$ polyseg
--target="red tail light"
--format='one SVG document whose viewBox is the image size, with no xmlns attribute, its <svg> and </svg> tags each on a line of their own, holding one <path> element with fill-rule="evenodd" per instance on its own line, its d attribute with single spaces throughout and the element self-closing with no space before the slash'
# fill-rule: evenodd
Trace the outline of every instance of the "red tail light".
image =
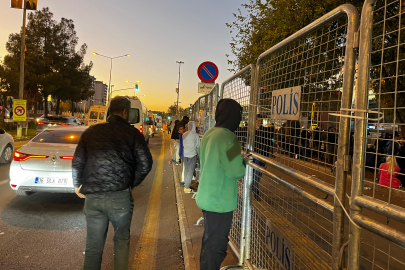
<svg viewBox="0 0 405 270">
<path fill-rule="evenodd" d="M 143 133 L 143 125 L 140 125 L 140 133 Z"/>
<path fill-rule="evenodd" d="M 45 123 L 43 122 L 38 122 L 38 125 L 43 125 Z"/>
<path fill-rule="evenodd" d="M 61 159 L 66 160 L 73 160 L 73 156 L 60 156 Z"/>
<path fill-rule="evenodd" d="M 15 184 L 11 184 L 11 187 L 16 188 L 18 186 Z"/>
<path fill-rule="evenodd" d="M 60 125 L 65 126 L 69 126 L 70 124 L 63 123 Z"/>
<path fill-rule="evenodd" d="M 25 161 L 32 158 L 40 159 L 44 159 L 49 157 L 50 156 L 40 155 L 34 155 L 21 153 L 17 151 L 14 153 L 13 160 L 16 161 Z"/>
</svg>

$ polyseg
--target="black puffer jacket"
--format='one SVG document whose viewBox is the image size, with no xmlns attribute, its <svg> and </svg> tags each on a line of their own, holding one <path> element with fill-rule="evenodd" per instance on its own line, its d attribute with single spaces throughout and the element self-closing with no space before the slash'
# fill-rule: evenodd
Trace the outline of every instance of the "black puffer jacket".
<svg viewBox="0 0 405 270">
<path fill-rule="evenodd" d="M 74 186 L 77 188 L 82 184 L 81 193 L 86 194 L 98 193 L 124 190 L 131 186 L 136 186 L 140 184 L 151 170 L 153 161 L 151 154 L 144 138 L 140 131 L 132 126 L 120 116 L 113 115 L 108 118 L 108 122 L 92 126 L 85 131 L 81 137 L 75 152 L 72 164 L 72 170 Z"/>
</svg>

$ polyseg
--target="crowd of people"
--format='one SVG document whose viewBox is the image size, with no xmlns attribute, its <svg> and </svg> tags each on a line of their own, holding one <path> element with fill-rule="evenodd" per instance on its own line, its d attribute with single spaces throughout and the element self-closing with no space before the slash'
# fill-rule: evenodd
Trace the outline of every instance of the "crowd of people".
<svg viewBox="0 0 405 270">
<path fill-rule="evenodd" d="M 302 126 L 299 121 L 284 122 L 281 126 L 276 128 L 273 122 L 264 126 L 264 118 L 258 114 L 255 130 L 255 138 L 254 151 L 259 154 L 265 157 L 274 157 L 275 153 L 287 155 L 292 158 L 308 160 L 319 162 L 329 165 L 332 171 L 336 168 L 338 141 L 338 130 L 332 126 L 325 130 L 321 130 L 318 126 L 312 130 Z M 393 139 L 392 133 L 386 132 L 377 139 L 375 139 L 374 144 L 368 144 L 366 151 L 366 169 L 371 171 L 377 168 L 379 177 L 378 181 L 380 185 L 398 188 L 405 185 L 405 139 L 396 132 Z M 242 144 L 242 148 L 246 149 L 248 126 L 246 122 L 235 131 Z M 354 132 L 350 133 L 349 155 L 353 158 L 354 136 Z M 381 175 L 389 174 L 390 181 L 381 181 Z M 393 167 L 387 167 L 388 157 L 391 157 Z M 257 165 L 262 166 L 262 161 L 254 160 Z M 386 168 L 390 168 L 388 172 Z"/>
</svg>

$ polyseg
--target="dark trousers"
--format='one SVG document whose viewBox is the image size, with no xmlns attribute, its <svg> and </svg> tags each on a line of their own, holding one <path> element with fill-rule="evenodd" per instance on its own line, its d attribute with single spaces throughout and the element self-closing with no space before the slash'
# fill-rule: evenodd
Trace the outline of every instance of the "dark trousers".
<svg viewBox="0 0 405 270">
<path fill-rule="evenodd" d="M 130 228 L 133 210 L 133 200 L 130 188 L 122 191 L 93 194 L 86 195 L 84 210 L 86 216 L 87 228 L 87 233 L 84 270 L 97 270 L 101 269 L 102 257 L 109 224 L 110 221 L 114 228 L 114 270 L 127 270 L 128 266 L 130 235 Z"/>
<path fill-rule="evenodd" d="M 259 183 L 261 179 L 263 173 L 257 170 L 254 170 L 253 177 L 252 189 L 254 197 L 257 200 L 259 200 L 260 191 L 259 190 Z M 265 167 L 265 163 L 264 163 L 257 159 L 253 159 L 253 163 L 261 167 Z"/>
<path fill-rule="evenodd" d="M 227 254 L 227 245 L 229 241 L 228 237 L 231 227 L 233 215 L 233 211 L 225 213 L 220 213 L 205 211 L 203 209 L 204 225 L 204 232 L 202 241 L 202 245 L 200 257 L 200 270 L 219 270 L 221 265 Z"/>
</svg>

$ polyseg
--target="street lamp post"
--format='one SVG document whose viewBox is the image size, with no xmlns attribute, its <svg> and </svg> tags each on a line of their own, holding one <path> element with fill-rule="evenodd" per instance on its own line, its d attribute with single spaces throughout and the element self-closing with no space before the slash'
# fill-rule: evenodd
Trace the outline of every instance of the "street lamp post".
<svg viewBox="0 0 405 270">
<path fill-rule="evenodd" d="M 177 106 L 176 110 L 178 114 L 178 109 L 179 97 L 180 87 L 179 89 L 180 81 L 180 70 L 181 64 L 183 64 L 185 63 L 181 61 L 177 61 L 175 62 L 179 64 L 179 76 L 178 81 L 177 96 Z"/>
<path fill-rule="evenodd" d="M 99 54 L 100 53 L 93 52 L 94 57 L 95 56 L 99 56 L 104 57 L 110 59 L 110 70 L 109 83 L 109 87 L 107 100 L 109 101 L 111 96 L 111 83 L 112 69 L 112 65 L 113 59 L 124 57 L 128 56 L 129 58 L 130 54 L 127 54 L 115 57 L 111 57 Z"/>
</svg>

